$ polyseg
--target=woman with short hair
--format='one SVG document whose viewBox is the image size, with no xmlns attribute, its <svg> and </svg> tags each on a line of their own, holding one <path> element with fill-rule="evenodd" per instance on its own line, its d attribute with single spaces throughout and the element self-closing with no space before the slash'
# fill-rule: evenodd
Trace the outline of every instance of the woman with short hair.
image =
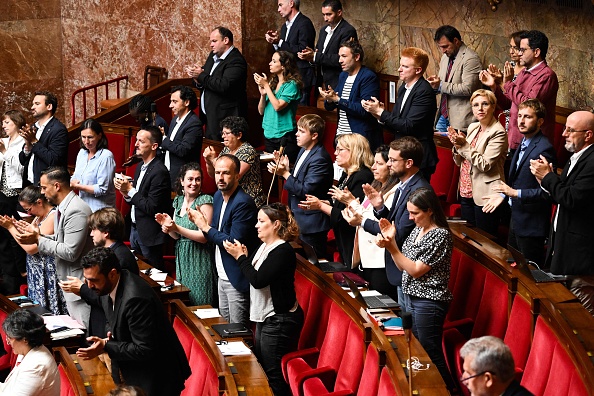
<svg viewBox="0 0 594 396">
<path fill-rule="evenodd" d="M 42 317 L 26 309 L 19 309 L 9 314 L 2 325 L 3 330 L 6 335 L 6 341 L 12 348 L 13 353 L 17 355 L 17 363 L 7 377 L 4 383 L 0 383 L 0 396 L 60 396 L 60 375 L 55 361 L 51 353 L 42 343 L 46 330 L 45 324 Z"/>
</svg>

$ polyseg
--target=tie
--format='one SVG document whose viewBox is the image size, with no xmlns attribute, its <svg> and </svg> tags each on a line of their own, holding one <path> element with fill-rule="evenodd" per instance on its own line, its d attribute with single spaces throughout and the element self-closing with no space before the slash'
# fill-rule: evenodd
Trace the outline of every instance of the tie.
<svg viewBox="0 0 594 396">
<path fill-rule="evenodd" d="M 520 151 L 518 155 L 518 159 L 516 163 L 516 171 L 519 167 L 519 165 L 522 160 L 524 154 L 527 147 L 527 145 L 526 141 L 522 141 L 522 143 L 520 147 Z"/>
<path fill-rule="evenodd" d="M 448 118 L 447 101 L 447 95 L 443 93 L 442 92 L 441 98 L 440 109 L 440 113 L 444 118 Z M 449 58 L 449 60 L 448 65 L 446 73 L 445 80 L 443 81 L 447 81 L 449 77 L 455 58 L 453 56 Z"/>
</svg>

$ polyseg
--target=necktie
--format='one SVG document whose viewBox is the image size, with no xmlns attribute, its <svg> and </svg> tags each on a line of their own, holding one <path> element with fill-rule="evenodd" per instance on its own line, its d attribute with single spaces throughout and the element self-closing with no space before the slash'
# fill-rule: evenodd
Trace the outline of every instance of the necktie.
<svg viewBox="0 0 594 396">
<path fill-rule="evenodd" d="M 442 93 L 441 98 L 440 109 L 440 113 L 444 118 L 448 118 L 447 101 L 447 94 Z M 449 58 L 449 60 L 448 65 L 446 73 L 445 80 L 443 81 L 447 81 L 449 77 L 455 58 L 453 56 Z"/>
<path fill-rule="evenodd" d="M 516 169 L 518 169 L 519 165 L 522 160 L 524 154 L 527 147 L 527 145 L 526 141 L 522 141 L 522 143 L 520 147 L 520 151 L 518 155 L 518 159 L 516 163 Z"/>
</svg>

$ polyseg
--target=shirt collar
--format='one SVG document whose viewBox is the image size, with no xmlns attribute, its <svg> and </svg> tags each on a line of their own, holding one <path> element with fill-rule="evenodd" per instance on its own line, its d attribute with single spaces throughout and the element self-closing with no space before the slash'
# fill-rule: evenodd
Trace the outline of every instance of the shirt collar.
<svg viewBox="0 0 594 396">
<path fill-rule="evenodd" d="M 63 214 L 65 209 L 66 209 L 66 202 L 69 202 L 73 195 L 75 195 L 74 191 L 70 191 L 68 195 L 61 201 L 57 208 L 60 213 Z"/>
<path fill-rule="evenodd" d="M 121 277 L 121 272 L 119 275 L 119 278 L 114 288 L 109 294 L 109 295 L 111 298 L 115 309 L 115 300 L 117 292 L 117 291 Z"/>
<path fill-rule="evenodd" d="M 327 34 L 333 33 L 340 24 L 342 22 L 342 18 L 333 28 L 329 25 L 327 26 L 325 30 Z"/>
<path fill-rule="evenodd" d="M 531 72 L 538 67 L 544 62 L 544 60 L 540 62 L 535 65 L 529 69 L 526 69 L 527 72 Z"/>
<path fill-rule="evenodd" d="M 293 23 L 295 19 L 300 13 L 301 12 L 297 12 L 293 18 L 289 20 L 288 19 L 285 23 L 287 27 L 290 27 Z"/>
<path fill-rule="evenodd" d="M 215 54 L 213 57 L 214 61 L 217 62 L 218 62 L 225 59 L 228 55 L 235 47 L 232 44 L 229 49 L 224 52 L 220 57 Z"/>
<path fill-rule="evenodd" d="M 34 123 L 39 127 L 37 128 L 45 128 L 45 127 L 53 118 L 53 116 L 52 116 L 43 124 L 39 124 L 38 120 L 37 122 Z"/>
</svg>

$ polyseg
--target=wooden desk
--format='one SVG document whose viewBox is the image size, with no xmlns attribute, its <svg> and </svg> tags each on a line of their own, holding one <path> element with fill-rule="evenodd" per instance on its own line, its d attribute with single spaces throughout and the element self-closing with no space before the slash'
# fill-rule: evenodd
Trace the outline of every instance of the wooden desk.
<svg viewBox="0 0 594 396">
<path fill-rule="evenodd" d="M 149 264 L 138 258 L 138 264 L 140 272 L 140 276 L 152 287 L 159 296 L 162 302 L 166 303 L 171 300 L 175 299 L 179 299 L 186 304 L 190 303 L 189 302 L 189 295 L 190 289 L 183 285 L 178 285 L 173 287 L 173 289 L 165 291 L 161 291 L 161 286 L 147 275 L 143 271 L 153 267 Z M 174 279 L 167 274 L 166 284 L 174 281 Z"/>
<path fill-rule="evenodd" d="M 231 369 L 235 368 L 237 372 L 233 374 L 238 391 L 246 391 L 247 395 L 272 395 L 272 391 L 269 386 L 267 378 L 262 367 L 257 360 L 254 354 L 241 356 L 225 356 L 225 360 Z M 196 316 L 207 329 L 216 342 L 223 340 L 212 327 L 212 325 L 219 324 L 223 324 L 227 323 L 222 317 L 206 319 L 201 319 Z M 202 308 L 213 308 L 210 306 L 193 306 L 188 308 L 192 311 Z M 243 341 L 243 338 L 225 338 L 226 341 Z"/>
<path fill-rule="evenodd" d="M 82 369 L 80 372 L 82 378 L 85 386 L 91 386 L 95 395 L 99 396 L 108 394 L 110 390 L 114 389 L 116 386 L 111 376 L 111 374 L 104 363 L 97 357 L 90 360 L 83 360 L 78 358 L 74 353 L 70 355 L 74 362 L 79 364 Z"/>
</svg>

